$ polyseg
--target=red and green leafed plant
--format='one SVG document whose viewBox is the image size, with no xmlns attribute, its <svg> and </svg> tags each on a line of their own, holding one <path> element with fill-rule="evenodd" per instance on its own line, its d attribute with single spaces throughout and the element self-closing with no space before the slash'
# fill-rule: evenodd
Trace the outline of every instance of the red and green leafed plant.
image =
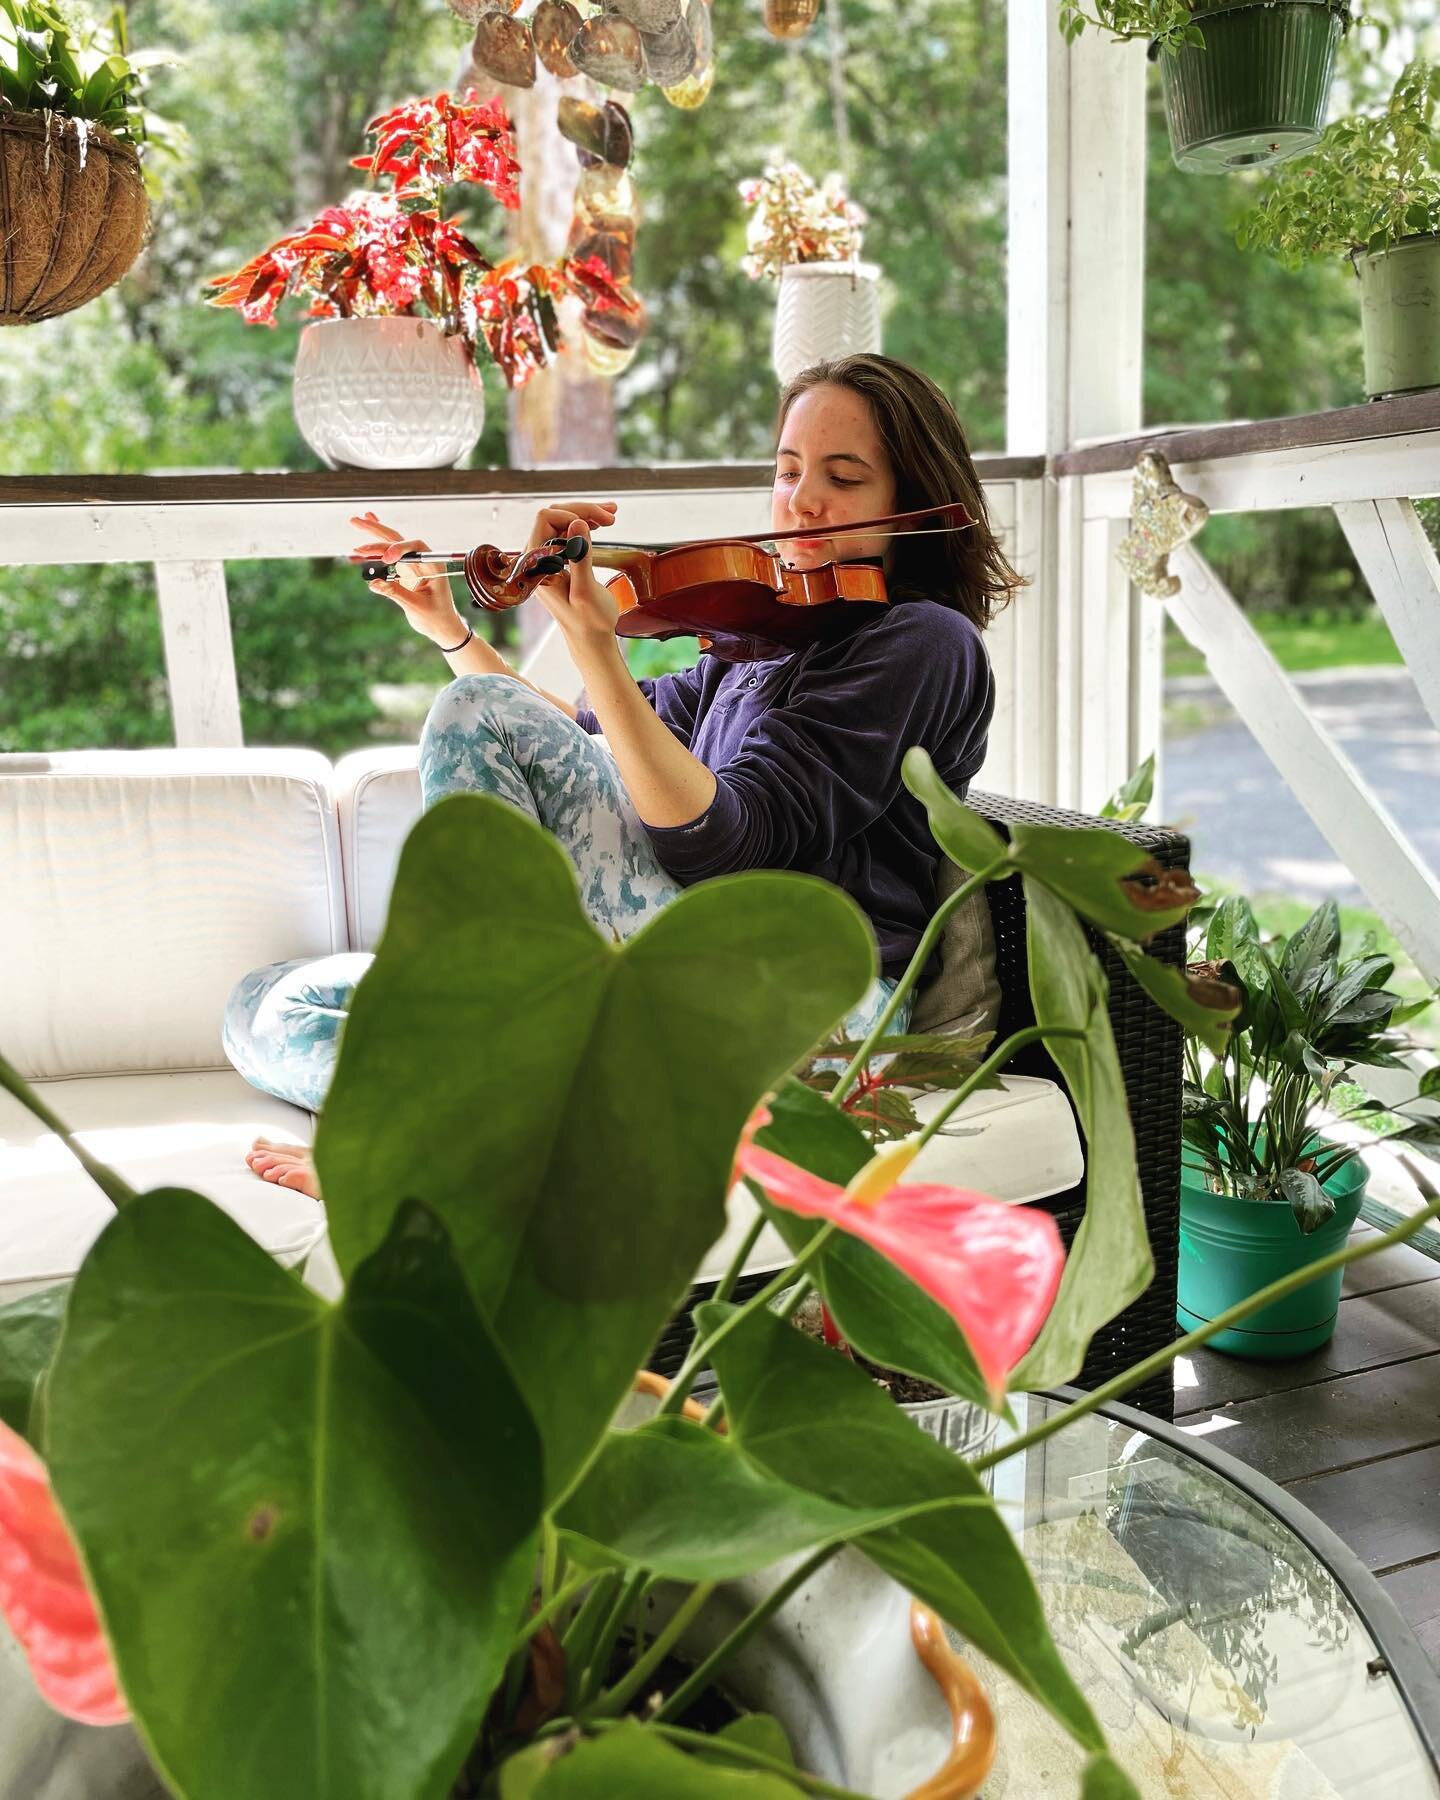
<svg viewBox="0 0 1440 1800">
<path fill-rule="evenodd" d="M 518 209 L 520 169 L 511 122 L 499 101 L 480 101 L 471 89 L 463 95 L 408 100 L 370 123 L 366 135 L 374 147 L 351 164 L 387 187 L 359 191 L 273 244 L 232 273 L 214 278 L 205 291 L 210 305 L 237 308 L 246 322 L 273 325 L 280 302 L 291 295 L 310 295 L 310 318 L 409 316 L 434 319 L 447 334 L 461 337 L 473 355 L 480 342 L 511 385 L 521 385 L 561 348 L 555 303 L 572 292 L 597 311 L 632 311 L 638 303 L 595 257 L 524 266 L 517 257 L 491 263 L 455 217 L 444 217 L 445 190 L 457 186 L 482 187 L 506 209 Z"/>
</svg>

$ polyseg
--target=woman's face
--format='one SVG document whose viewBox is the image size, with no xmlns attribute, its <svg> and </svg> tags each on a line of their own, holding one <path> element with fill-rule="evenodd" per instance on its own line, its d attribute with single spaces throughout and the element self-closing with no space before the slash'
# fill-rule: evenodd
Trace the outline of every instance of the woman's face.
<svg viewBox="0 0 1440 1800">
<path fill-rule="evenodd" d="M 814 537 L 791 539 L 778 547 L 789 566 L 805 570 L 829 561 L 886 555 L 892 540 L 888 533 L 847 535 L 831 541 L 826 533 L 838 526 L 894 513 L 896 484 L 867 400 L 850 389 L 827 383 L 805 390 L 793 402 L 782 428 L 772 492 L 772 531 L 808 530 Z"/>
</svg>

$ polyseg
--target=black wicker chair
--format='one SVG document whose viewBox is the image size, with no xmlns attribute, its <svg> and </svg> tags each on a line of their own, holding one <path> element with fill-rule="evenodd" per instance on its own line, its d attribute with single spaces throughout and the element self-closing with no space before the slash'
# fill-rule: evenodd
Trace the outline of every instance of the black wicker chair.
<svg viewBox="0 0 1440 1800">
<path fill-rule="evenodd" d="M 1109 1012 L 1134 1129 L 1144 1209 L 1156 1272 L 1147 1292 L 1096 1334 L 1075 1385 L 1091 1389 L 1174 1340 L 1178 1254 L 1180 1148 L 1183 1037 L 1180 1027 L 1148 999 L 1107 943 L 1090 933 L 1109 984 Z M 1019 876 L 987 887 L 1003 1001 L 997 1041 L 1033 1022 L 1026 959 L 1026 910 Z M 1119 823 L 973 791 L 966 801 L 1007 836 L 1009 825 L 1027 822 L 1070 827 L 1102 827 L 1118 831 L 1168 869 L 1188 867 L 1189 843 L 1184 835 L 1161 828 Z M 647 1366 L 673 1375 L 694 1336 L 689 1310 L 710 1292 L 710 1283 L 698 1287 L 662 1335 Z M 1054 1215 L 1068 1249 L 1084 1215 L 1084 1184 L 1036 1203 Z M 1169 1371 L 1127 1394 L 1127 1402 L 1166 1420 L 1173 1420 L 1173 1387 Z M 1065 1084 L 1044 1046 L 1034 1044 L 1008 1065 L 1014 1072 L 1043 1075 Z M 1150 940 L 1149 953 L 1174 965 L 1184 961 L 1184 928 L 1178 925 Z M 736 1289 L 737 1299 L 754 1292 L 770 1278 L 760 1274 L 745 1277 Z"/>
</svg>

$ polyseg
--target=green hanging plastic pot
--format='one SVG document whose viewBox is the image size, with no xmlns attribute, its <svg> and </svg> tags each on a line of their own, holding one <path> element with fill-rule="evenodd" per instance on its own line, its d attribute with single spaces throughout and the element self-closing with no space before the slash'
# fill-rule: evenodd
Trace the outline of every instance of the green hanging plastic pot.
<svg viewBox="0 0 1440 1800">
<path fill-rule="evenodd" d="M 1357 253 L 1353 259 L 1360 286 L 1366 395 L 1375 398 L 1440 386 L 1440 236 L 1428 233 L 1402 238 L 1384 250 Z"/>
<path fill-rule="evenodd" d="M 1302 1235 L 1287 1202 L 1258 1202 L 1208 1191 L 1199 1158 L 1187 1146 L 1182 1161 L 1177 1321 L 1185 1331 L 1196 1329 L 1265 1286 L 1342 1248 L 1359 1214 L 1369 1173 L 1361 1157 L 1352 1158 L 1321 1185 L 1336 1204 L 1332 1218 L 1314 1234 Z M 1328 1342 L 1336 1325 L 1343 1271 L 1337 1269 L 1250 1315 L 1242 1324 L 1210 1338 L 1208 1348 L 1247 1358 L 1278 1359 L 1302 1355 Z"/>
<path fill-rule="evenodd" d="M 1282 0 L 1260 5 L 1253 0 L 1204 0 L 1193 9 L 1207 47 L 1184 45 L 1172 56 L 1151 43 L 1149 55 L 1160 64 L 1174 162 L 1185 172 L 1219 174 L 1278 163 L 1312 146 L 1324 130 L 1338 42 L 1350 18 L 1342 0 Z"/>
</svg>

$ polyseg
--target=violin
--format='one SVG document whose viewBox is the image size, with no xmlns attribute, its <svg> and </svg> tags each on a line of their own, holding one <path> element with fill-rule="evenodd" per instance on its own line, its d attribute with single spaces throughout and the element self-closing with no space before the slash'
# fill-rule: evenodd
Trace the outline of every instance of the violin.
<svg viewBox="0 0 1440 1800">
<path fill-rule="evenodd" d="M 770 546 L 819 533 L 803 530 L 658 545 L 595 542 L 580 534 L 517 553 L 483 544 L 467 552 L 410 551 L 394 561 L 366 560 L 359 567 L 365 581 L 391 579 L 401 563 L 421 562 L 463 572 L 473 606 L 491 612 L 520 605 L 543 580 L 590 553 L 596 565 L 617 571 L 607 588 L 618 604 L 617 637 L 658 639 L 697 634 L 703 648 L 731 661 L 763 660 L 844 631 L 863 617 L 850 607 L 886 605 L 888 598 L 883 570 L 870 561 L 831 561 L 806 570 L 791 569 Z M 828 539 L 892 528 L 953 531 L 974 523 L 962 503 L 950 504 L 854 523 L 823 533 Z"/>
</svg>

